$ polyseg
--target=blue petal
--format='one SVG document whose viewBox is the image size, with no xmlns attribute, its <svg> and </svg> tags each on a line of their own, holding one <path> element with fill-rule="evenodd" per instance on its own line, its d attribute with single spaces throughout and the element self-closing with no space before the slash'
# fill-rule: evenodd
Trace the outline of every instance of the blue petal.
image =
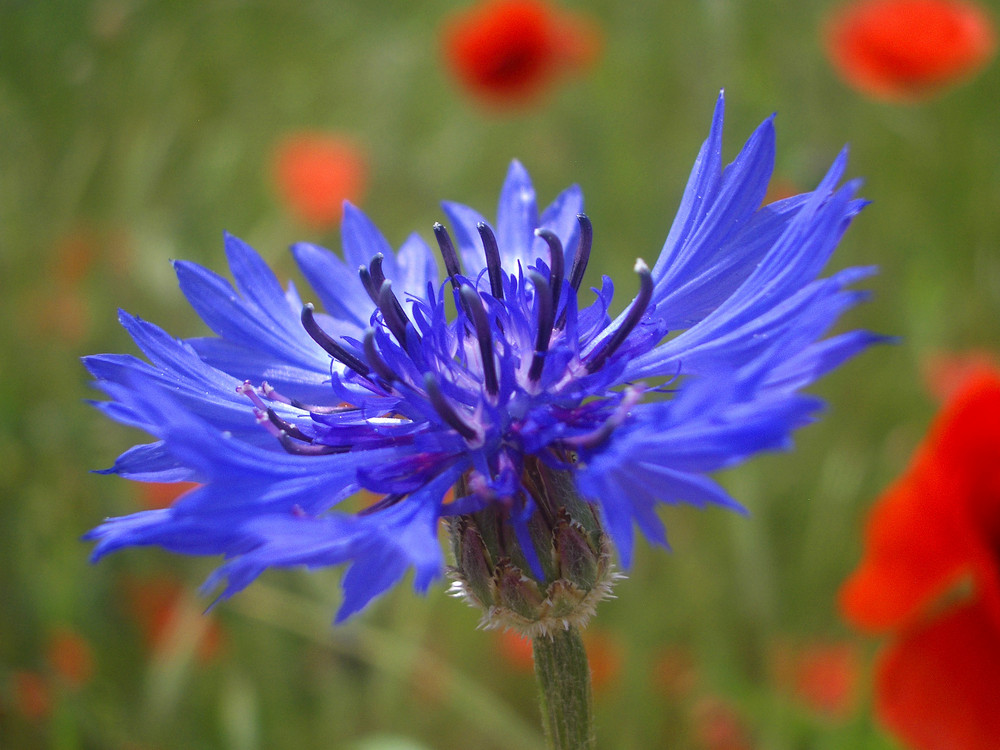
<svg viewBox="0 0 1000 750">
<path fill-rule="evenodd" d="M 502 263 L 508 270 L 516 268 L 519 261 L 525 268 L 532 263 L 537 255 L 533 250 L 535 243 L 534 231 L 539 225 L 535 191 L 530 176 L 520 162 L 515 160 L 511 164 L 502 188 L 497 213 L 497 237 Z"/>
</svg>

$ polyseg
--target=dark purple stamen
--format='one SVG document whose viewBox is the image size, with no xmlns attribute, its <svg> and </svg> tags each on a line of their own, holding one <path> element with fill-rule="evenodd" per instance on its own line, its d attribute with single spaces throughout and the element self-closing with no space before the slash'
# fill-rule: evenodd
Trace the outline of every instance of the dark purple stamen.
<svg viewBox="0 0 1000 750">
<path fill-rule="evenodd" d="M 387 495 L 374 503 L 358 512 L 358 516 L 365 516 L 393 506 L 406 497 L 406 495 L 401 493 L 393 493 Z"/>
<path fill-rule="evenodd" d="M 378 293 L 381 285 L 377 286 L 374 285 L 373 279 L 369 268 L 361 264 L 358 268 L 358 273 L 361 281 L 365 289 L 373 303 L 378 307 Z"/>
<path fill-rule="evenodd" d="M 383 319 L 401 346 L 405 348 L 406 344 L 408 319 L 399 302 L 391 288 L 391 283 L 387 280 L 382 282 L 378 295 L 377 305 L 383 315 Z M 413 333 L 419 337 L 414 328 Z"/>
<path fill-rule="evenodd" d="M 281 433 L 278 438 L 281 445 L 288 453 L 298 455 L 326 455 L 338 453 L 345 453 L 350 450 L 350 446 L 336 446 L 299 442 L 287 434 Z"/>
<path fill-rule="evenodd" d="M 549 344 L 553 327 L 554 319 L 553 296 L 547 280 L 536 271 L 530 271 L 529 275 L 534 286 L 538 314 L 537 319 L 537 331 L 535 343 L 535 349 L 528 375 L 529 380 L 536 381 L 540 378 Z"/>
<path fill-rule="evenodd" d="M 578 214 L 577 218 L 580 226 L 580 237 L 570 274 L 570 285 L 574 292 L 578 292 L 584 276 L 589 260 L 593 236 L 593 229 L 589 218 L 584 214 Z"/>
<path fill-rule="evenodd" d="M 585 367 L 589 373 L 596 372 L 626 339 L 645 312 L 651 299 L 654 285 L 648 266 L 641 259 L 636 261 L 635 270 L 640 276 L 640 289 L 632 304 L 630 309 L 623 322 L 590 358 Z"/>
<path fill-rule="evenodd" d="M 498 394 L 499 388 L 493 355 L 492 334 L 482 300 L 478 292 L 469 285 L 462 285 L 461 292 L 465 308 L 470 314 L 475 328 L 481 354 L 485 384 L 488 393 L 494 396 Z"/>
<path fill-rule="evenodd" d="M 581 284 L 588 264 L 592 242 L 593 232 L 591 222 L 585 214 L 578 214 L 577 218 L 580 225 L 580 238 L 571 268 L 569 279 L 570 287 L 574 294 L 578 293 Z M 569 309 L 569 305 L 565 305 L 557 320 L 555 326 L 560 329 L 564 327 Z"/>
<path fill-rule="evenodd" d="M 375 334 L 373 329 L 369 328 L 364 334 L 363 343 L 366 358 L 374 371 L 385 383 L 390 384 L 400 379 L 395 372 L 391 369 L 377 351 L 374 340 Z"/>
<path fill-rule="evenodd" d="M 449 234 L 444 226 L 440 223 L 434 223 L 433 230 L 445 264 L 447 274 L 454 288 L 458 288 L 458 281 L 457 277 L 461 274 L 461 269 L 455 249 Z"/>
<path fill-rule="evenodd" d="M 492 296 L 499 300 L 504 300 L 503 281 L 503 273 L 497 241 L 491 229 L 484 222 L 480 222 L 476 225 L 484 247 Z"/>
<path fill-rule="evenodd" d="M 463 421 L 453 407 L 446 399 L 442 393 L 436 377 L 433 373 L 427 372 L 424 376 L 424 384 L 430 403 L 441 418 L 469 442 L 479 437 L 477 431 Z"/>
<path fill-rule="evenodd" d="M 561 241 L 552 231 L 543 228 L 535 229 L 535 235 L 546 241 L 550 251 L 550 276 L 549 280 L 553 301 L 553 311 L 557 311 L 564 275 L 564 267 L 565 263 L 564 252 Z"/>
<path fill-rule="evenodd" d="M 300 319 L 304 329 L 311 338 L 332 357 L 346 366 L 363 376 L 368 376 L 369 368 L 357 357 L 352 354 L 321 329 L 314 317 L 314 306 L 308 302 L 302 309 Z"/>
<path fill-rule="evenodd" d="M 268 407 L 265 412 L 269 420 L 273 425 L 286 434 L 301 441 L 312 442 L 312 438 L 301 431 L 298 427 L 277 415 L 273 408 Z"/>
<path fill-rule="evenodd" d="M 380 289 L 382 284 L 385 280 L 385 276 L 382 267 L 384 257 L 382 253 L 377 253 L 370 262 L 369 267 L 369 271 L 371 278 L 373 289 Z"/>
</svg>

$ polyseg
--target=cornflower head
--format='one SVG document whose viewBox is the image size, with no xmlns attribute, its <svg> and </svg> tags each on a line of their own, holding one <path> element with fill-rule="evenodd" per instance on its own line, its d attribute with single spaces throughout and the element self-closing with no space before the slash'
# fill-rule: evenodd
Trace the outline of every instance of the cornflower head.
<svg viewBox="0 0 1000 750">
<path fill-rule="evenodd" d="M 424 592 L 445 567 L 436 531 L 444 518 L 453 542 L 455 591 L 483 608 L 485 627 L 512 627 L 531 637 L 585 622 L 616 577 L 612 558 L 629 567 L 635 526 L 655 545 L 668 543 L 656 508 L 662 503 L 742 509 L 707 473 L 733 465 L 759 451 L 789 447 L 791 430 L 807 422 L 823 402 L 799 390 L 879 338 L 862 330 L 822 338 L 843 311 L 863 297 L 847 287 L 873 270 L 852 267 L 825 278 L 817 277 L 862 202 L 854 197 L 858 181 L 838 186 L 847 158 L 842 152 L 814 191 L 762 206 L 775 157 L 772 118 L 757 128 L 732 164 L 721 168 L 722 96 L 662 251 L 654 264 L 635 261 L 636 294 L 619 315 L 611 317 L 613 283 L 605 276 L 600 289 L 580 291 L 595 236 L 578 187 L 570 187 L 539 215 L 531 179 L 519 162 L 512 163 L 502 188 L 495 225 L 464 204 L 443 203 L 450 230 L 436 223 L 433 234 L 446 271 L 442 282 L 429 244 L 412 234 L 396 253 L 363 212 L 347 204 L 342 224 L 343 258 L 313 244 L 296 244 L 291 250 L 325 313 L 281 285 L 253 248 L 227 234 L 224 247 L 236 285 L 191 262 L 174 263 L 182 291 L 216 336 L 179 340 L 123 311 L 120 320 L 149 361 L 123 354 L 90 356 L 84 362 L 110 400 L 95 404 L 108 416 L 156 435 L 157 441 L 128 449 L 108 471 L 138 481 L 197 481 L 173 506 L 106 520 L 86 536 L 95 542 L 94 559 L 125 546 L 154 545 L 179 553 L 226 557 L 205 584 L 228 598 L 270 567 L 347 565 L 338 622 L 362 608 L 413 568 L 415 588 Z M 364 488 L 380 498 L 358 513 L 339 510 L 337 505 Z"/>
</svg>

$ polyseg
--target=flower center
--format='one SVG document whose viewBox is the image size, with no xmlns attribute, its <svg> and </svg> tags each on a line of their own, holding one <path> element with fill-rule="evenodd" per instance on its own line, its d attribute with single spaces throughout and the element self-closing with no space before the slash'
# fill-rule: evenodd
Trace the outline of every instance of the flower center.
<svg viewBox="0 0 1000 750">
<path fill-rule="evenodd" d="M 448 229 L 435 223 L 434 232 L 458 314 L 449 322 L 445 316 L 443 287 L 426 299 L 410 297 L 410 313 L 401 304 L 383 270 L 383 256 L 378 254 L 358 270 L 360 281 L 375 307 L 372 326 L 363 333 L 361 342 L 346 337 L 338 341 L 323 330 L 310 303 L 303 307 L 300 320 L 306 333 L 345 369 L 332 373 L 332 391 L 344 401 L 338 407 L 305 405 L 283 397 L 265 384 L 257 391 L 246 382 L 239 390 L 252 400 L 259 421 L 290 453 L 307 454 L 346 452 L 356 447 L 359 428 L 372 426 L 372 414 L 384 422 L 365 436 L 367 448 L 412 442 L 422 431 L 450 432 L 464 443 L 455 445 L 455 451 L 513 444 L 522 451 L 525 431 L 538 432 L 541 412 L 559 410 L 559 423 L 570 426 L 566 435 L 552 437 L 567 450 L 596 444 L 607 438 L 641 396 L 642 387 L 615 394 L 607 392 L 601 372 L 620 350 L 648 310 L 654 286 L 650 270 L 641 259 L 634 265 L 640 281 L 639 291 L 628 310 L 613 324 L 606 316 L 611 291 L 599 293 L 601 305 L 582 322 L 576 303 L 590 255 L 594 230 L 587 216 L 579 214 L 580 239 L 567 277 L 564 246 L 555 232 L 541 227 L 534 233 L 548 245 L 548 263 L 542 258 L 515 276 L 504 270 L 496 236 L 484 222 L 477 225 L 485 257 L 488 292 L 464 274 Z M 310 413 L 298 425 L 265 403 L 264 398 L 291 405 Z M 584 405 L 585 396 L 601 396 L 599 408 Z M 589 378 L 596 387 L 578 387 Z"/>
</svg>

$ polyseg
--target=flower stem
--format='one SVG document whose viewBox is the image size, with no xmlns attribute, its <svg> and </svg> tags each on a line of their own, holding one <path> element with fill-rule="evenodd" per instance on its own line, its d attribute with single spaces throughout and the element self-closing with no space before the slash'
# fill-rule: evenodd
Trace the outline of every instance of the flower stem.
<svg viewBox="0 0 1000 750">
<path fill-rule="evenodd" d="M 589 664 L 579 630 L 574 625 L 566 629 L 535 637 L 533 641 L 534 664 L 539 687 L 544 728 L 549 750 L 593 750 L 595 743 L 592 720 L 591 678 Z"/>
</svg>

